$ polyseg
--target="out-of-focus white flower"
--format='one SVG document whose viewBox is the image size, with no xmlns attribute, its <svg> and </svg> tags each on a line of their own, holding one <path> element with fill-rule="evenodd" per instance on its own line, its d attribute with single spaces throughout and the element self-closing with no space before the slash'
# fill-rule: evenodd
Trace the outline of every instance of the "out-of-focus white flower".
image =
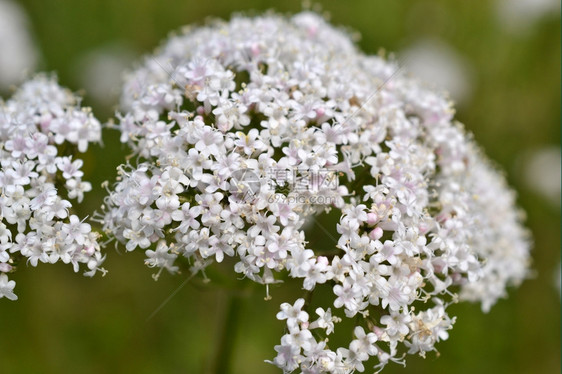
<svg viewBox="0 0 562 374">
<path fill-rule="evenodd" d="M 140 248 L 146 252 L 148 266 L 175 271 L 181 257 L 185 257 L 195 273 L 216 261 L 234 260 L 234 270 L 245 277 L 268 286 L 286 276 L 302 280 L 302 287 L 308 294 L 318 288 L 329 288 L 335 309 L 315 308 L 320 319 L 311 321 L 305 298 L 282 304 L 277 317 L 287 323 L 273 363 L 287 372 L 326 373 L 350 373 L 364 370 L 367 359 L 375 357 L 378 370 L 391 361 L 402 363 L 406 353 L 423 355 L 447 338 L 456 318 L 448 315 L 447 307 L 459 299 L 478 301 L 486 311 L 512 286 L 526 278 L 529 256 L 528 232 L 522 227 L 513 192 L 454 118 L 450 101 L 399 71 L 396 63 L 360 53 L 347 35 L 329 25 L 316 14 L 304 12 L 289 19 L 272 14 L 255 18 L 235 17 L 229 22 L 219 22 L 172 37 L 162 48 L 128 76 L 122 95 L 122 113 L 118 117 L 123 141 L 131 146 L 139 162 L 120 166 L 119 179 L 105 200 L 104 228 L 131 251 Z M 326 231 L 335 241 L 330 248 L 312 248 L 304 230 L 305 222 L 326 211 L 335 211 L 340 219 Z M 334 347 L 327 337 L 343 317 L 353 325 L 354 338 L 343 347 Z"/>
<path fill-rule="evenodd" d="M 561 202 L 561 152 L 560 147 L 549 147 L 526 153 L 522 157 L 524 183 L 531 189 L 540 194 L 557 207 L 559 207 Z"/>
<path fill-rule="evenodd" d="M 88 51 L 80 57 L 75 65 L 75 73 L 81 85 L 86 91 L 87 95 L 95 100 L 99 103 L 108 106 L 113 105 L 119 97 L 121 87 L 124 73 L 134 59 L 135 55 L 126 45 L 118 44 L 109 44 L 93 50 Z"/>
<path fill-rule="evenodd" d="M 444 90 L 448 92 L 453 100 L 457 102 L 464 102 L 469 100 L 472 92 L 472 77 L 469 66 L 466 60 L 451 47 L 441 40 L 433 39 L 422 39 L 405 49 L 400 54 L 408 69 L 414 77 L 418 78 L 436 90 Z"/>
<path fill-rule="evenodd" d="M 538 21 L 548 16 L 555 17 L 560 17 L 560 9 L 561 3 L 557 0 L 497 0 L 496 5 L 496 14 L 501 24 L 509 31 L 519 33 L 527 31 L 530 28 Z"/>
<path fill-rule="evenodd" d="M 88 109 L 79 106 L 77 97 L 57 84 L 55 79 L 43 75 L 39 75 L 21 86 L 9 101 L 0 102 L 0 213 L 0 295 L 12 300 L 17 299 L 12 291 L 16 282 L 8 280 L 6 273 L 10 273 L 27 264 L 35 266 L 39 263 L 55 263 L 59 261 L 71 264 L 76 272 L 81 264 L 87 264 L 86 275 L 93 275 L 104 260 L 97 241 L 99 234 L 91 230 L 91 226 L 83 222 L 75 215 L 69 214 L 72 207 L 69 199 L 82 199 L 83 192 L 91 189 L 90 183 L 82 180 L 82 160 L 72 158 L 81 152 L 85 152 L 89 144 L 101 141 L 101 125 Z"/>
<path fill-rule="evenodd" d="M 553 146 L 527 152 L 522 155 L 518 163 L 521 167 L 523 172 L 520 178 L 527 187 L 542 196 L 551 204 L 553 209 L 559 211 L 561 203 L 561 158 L 562 156 L 560 147 Z M 560 296 L 561 294 L 561 265 L 559 264 L 554 272 L 553 283 Z M 551 249 L 554 251 L 560 250 L 556 247 Z"/>
<path fill-rule="evenodd" d="M 33 71 L 36 65 L 39 54 L 30 34 L 27 16 L 23 8 L 18 4 L 10 0 L 0 0 L 0 90 L 6 89 L 9 85 L 19 83 L 25 76 Z"/>
</svg>

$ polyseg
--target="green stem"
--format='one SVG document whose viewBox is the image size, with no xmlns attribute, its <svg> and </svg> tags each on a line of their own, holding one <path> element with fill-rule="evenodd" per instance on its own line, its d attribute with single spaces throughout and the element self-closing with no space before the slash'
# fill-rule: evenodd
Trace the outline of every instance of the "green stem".
<svg viewBox="0 0 562 374">
<path fill-rule="evenodd" d="M 232 372 L 231 363 L 235 345 L 236 337 L 236 333 L 238 329 L 238 325 L 242 303 L 241 297 L 237 295 L 230 295 L 228 298 L 225 316 L 218 347 L 213 365 L 215 369 L 213 372 L 217 374 L 229 374 Z"/>
</svg>

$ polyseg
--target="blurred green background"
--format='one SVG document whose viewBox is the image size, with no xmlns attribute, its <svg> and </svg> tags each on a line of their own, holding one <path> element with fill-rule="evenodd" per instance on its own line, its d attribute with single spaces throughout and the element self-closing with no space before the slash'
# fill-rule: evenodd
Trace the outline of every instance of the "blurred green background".
<svg viewBox="0 0 562 374">
<path fill-rule="evenodd" d="M 361 34 L 360 48 L 369 54 L 385 51 L 404 51 L 421 40 L 438 41 L 462 57 L 465 85 L 470 85 L 457 106 L 457 118 L 466 125 L 491 158 L 505 169 L 510 182 L 516 189 L 534 239 L 533 276 L 485 315 L 477 305 L 459 304 L 450 309 L 458 318 L 449 340 L 438 345 L 440 357 L 430 353 L 427 359 L 409 357 L 406 368 L 389 364 L 384 373 L 560 373 L 560 295 L 557 287 L 560 259 L 560 207 L 559 192 L 549 199 L 535 185 L 541 181 L 529 181 L 528 160 L 536 150 L 560 146 L 560 21 L 559 9 L 538 14 L 529 12 L 517 15 L 511 11 L 526 0 L 500 1 L 329 1 L 316 1 L 334 24 L 347 26 Z M 156 283 L 143 263 L 144 255 L 140 252 L 123 255 L 123 248 L 109 248 L 105 267 L 110 271 L 106 277 L 84 278 L 65 265 L 41 265 L 37 268 L 23 267 L 14 274 L 19 302 L 0 301 L 0 373 L 206 373 L 225 372 L 219 361 L 229 361 L 231 374 L 278 373 L 276 368 L 263 362 L 274 357 L 273 345 L 278 344 L 284 325 L 274 319 L 280 303 L 302 296 L 295 283 L 272 289 L 273 300 L 264 302 L 265 290 L 247 281 L 234 282 L 234 272 L 220 268 L 209 274 L 212 281 L 207 284 L 197 280 L 187 283 L 150 320 L 146 320 L 187 277 L 164 274 Z M 84 87 L 84 82 L 104 80 L 104 69 L 87 67 L 92 51 L 104 51 L 117 57 L 110 61 L 125 63 L 152 51 L 169 32 L 187 24 L 201 24 L 209 17 L 227 18 L 234 12 L 253 14 L 269 9 L 294 13 L 302 9 L 300 1 L 271 2 L 252 0 L 231 1 L 141 0 L 21 0 L 21 4 L 29 16 L 31 30 L 41 55 L 38 70 L 58 72 L 60 83 L 76 91 Z M 116 167 L 127 151 L 118 141 L 118 133 L 107 131 L 104 136 L 104 147 L 93 147 L 86 156 L 86 179 L 92 181 L 95 189 L 89 196 L 90 204 L 80 209 L 83 215 L 91 214 L 104 197 L 100 182 L 114 179 Z M 91 97 L 86 87 L 85 103 L 92 106 L 100 119 L 108 120 L 115 109 L 106 101 L 110 94 Z M 559 162 L 540 166 L 546 177 L 559 174 Z M 234 344 L 232 351 L 219 347 Z M 530 171 L 541 172 L 534 163 Z"/>
</svg>

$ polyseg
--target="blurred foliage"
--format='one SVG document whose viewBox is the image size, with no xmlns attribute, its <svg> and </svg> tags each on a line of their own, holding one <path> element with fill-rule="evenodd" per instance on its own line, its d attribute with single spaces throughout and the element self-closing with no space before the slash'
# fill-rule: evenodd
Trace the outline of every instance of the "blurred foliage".
<svg viewBox="0 0 562 374">
<path fill-rule="evenodd" d="M 481 312 L 478 305 L 461 304 L 451 307 L 458 319 L 449 340 L 439 345 L 440 357 L 431 353 L 426 360 L 410 356 L 407 368 L 389 364 L 384 373 L 560 373 L 560 296 L 554 285 L 560 260 L 560 210 L 526 188 L 517 157 L 526 151 L 560 143 L 560 17 L 549 15 L 522 34 L 509 33 L 500 27 L 495 13 L 495 1 L 344 1 L 331 0 L 319 2 L 334 24 L 349 26 L 362 35 L 359 45 L 367 53 L 378 53 L 382 46 L 387 51 L 397 51 L 421 36 L 440 38 L 456 48 L 474 68 L 473 99 L 458 108 L 457 118 L 473 133 L 488 155 L 507 171 L 510 182 L 516 188 L 534 238 L 534 275 L 517 290 L 511 290 L 509 299 L 500 301 L 488 315 Z M 265 289 L 246 281 L 236 281 L 234 272 L 221 265 L 208 274 L 212 282 L 188 281 L 153 318 L 147 319 L 169 295 L 182 284 L 187 275 L 171 276 L 164 273 L 156 283 L 143 263 L 142 252 L 123 255 L 124 248 L 109 248 L 106 263 L 109 275 L 92 279 L 74 275 L 69 265 L 40 265 L 37 269 L 21 268 L 15 275 L 19 302 L 1 301 L 0 373 L 214 373 L 228 350 L 219 346 L 233 344 L 230 372 L 243 374 L 279 372 L 262 360 L 272 358 L 284 325 L 274 319 L 280 303 L 298 298 L 302 293 L 294 282 L 272 289 L 272 301 L 264 301 Z M 188 0 L 22 0 L 43 57 L 42 70 L 58 72 L 61 84 L 80 90 L 73 68 L 83 53 L 108 43 L 121 42 L 140 55 L 151 52 L 169 32 L 187 24 L 203 24 L 208 17 L 228 18 L 234 11 L 252 14 L 274 8 L 280 12 L 297 12 L 302 8 L 299 1 L 271 2 L 253 0 L 204 2 Z M 119 144 L 117 132 L 107 131 L 104 136 L 104 146 L 90 150 L 86 158 L 86 179 L 93 181 L 95 191 L 89 195 L 91 203 L 82 208 L 82 215 L 92 214 L 105 195 L 100 182 L 115 178 L 115 168 L 128 150 Z M 111 117 L 115 108 L 101 106 L 85 97 L 103 121 Z M 239 322 L 228 320 L 229 310 L 236 310 Z M 235 291 L 222 286 L 236 284 Z"/>
</svg>

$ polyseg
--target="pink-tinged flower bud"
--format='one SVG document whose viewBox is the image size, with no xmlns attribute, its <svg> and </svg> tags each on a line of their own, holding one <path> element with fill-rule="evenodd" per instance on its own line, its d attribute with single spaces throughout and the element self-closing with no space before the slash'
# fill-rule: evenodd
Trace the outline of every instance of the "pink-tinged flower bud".
<svg viewBox="0 0 562 374">
<path fill-rule="evenodd" d="M 379 218 L 377 214 L 372 212 L 367 214 L 367 218 L 366 223 L 371 226 L 375 225 L 379 220 Z"/>
<path fill-rule="evenodd" d="M 261 51 L 259 45 L 257 43 L 253 43 L 251 47 L 251 52 L 253 57 L 257 57 L 259 56 Z"/>
<path fill-rule="evenodd" d="M 94 246 L 88 246 L 83 249 L 84 253 L 88 256 L 92 256 L 95 252 L 95 250 Z"/>
<path fill-rule="evenodd" d="M 12 266 L 10 264 L 6 263 L 0 263 L 0 272 L 10 272 L 12 270 Z"/>
<path fill-rule="evenodd" d="M 379 339 L 384 335 L 385 331 L 386 330 L 379 328 L 381 327 L 375 326 L 374 325 L 373 330 L 375 334 Z"/>
<path fill-rule="evenodd" d="M 369 234 L 369 238 L 373 240 L 377 240 L 381 238 L 383 234 L 383 230 L 379 227 L 374 228 Z"/>
</svg>

